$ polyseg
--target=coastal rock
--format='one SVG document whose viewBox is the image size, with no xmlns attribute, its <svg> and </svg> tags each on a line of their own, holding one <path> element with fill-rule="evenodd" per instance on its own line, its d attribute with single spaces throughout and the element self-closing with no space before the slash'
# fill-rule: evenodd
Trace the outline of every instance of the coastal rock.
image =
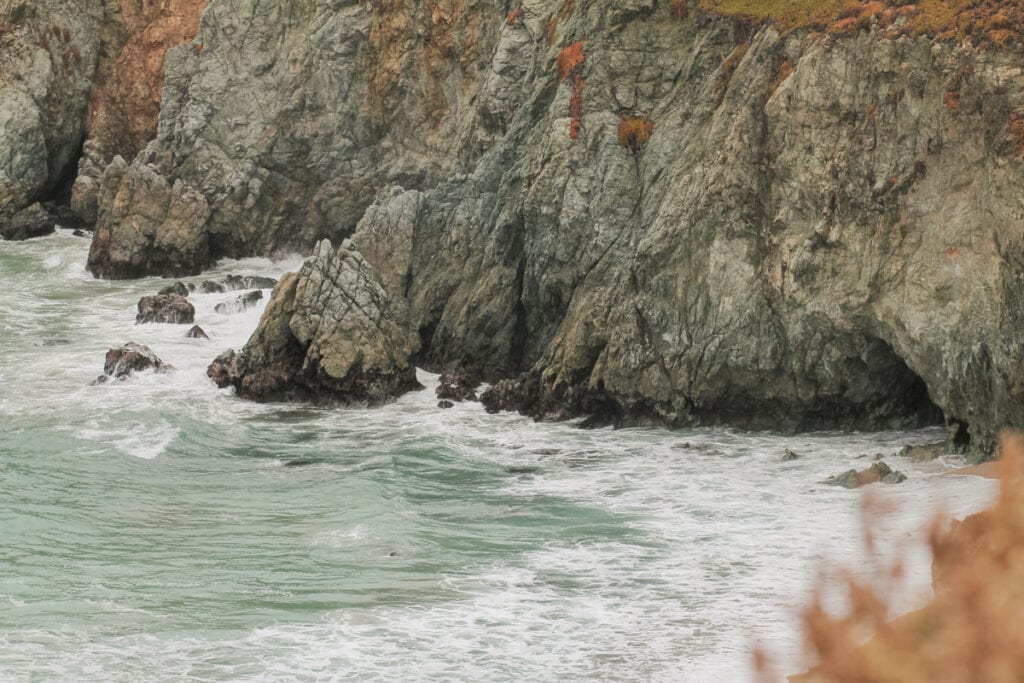
<svg viewBox="0 0 1024 683">
<path fill-rule="evenodd" d="M 449 400 L 442 400 L 437 403 L 439 408 L 444 409 L 449 409 L 454 408 L 454 403 Z"/>
<path fill-rule="evenodd" d="M 190 292 L 190 288 L 184 283 L 179 281 L 159 290 L 158 295 L 176 295 L 182 297 L 187 297 Z"/>
<path fill-rule="evenodd" d="M 138 311 L 135 324 L 159 323 L 182 324 L 194 324 L 195 307 L 182 296 L 175 294 L 157 294 L 159 295 L 142 297 L 138 303 Z"/>
<path fill-rule="evenodd" d="M 476 388 L 480 386 L 482 381 L 480 377 L 460 364 L 454 363 L 448 365 L 442 370 L 436 391 L 436 395 L 440 399 L 459 402 L 464 401 L 477 401 Z"/>
<path fill-rule="evenodd" d="M 239 313 L 254 307 L 263 299 L 263 295 L 261 291 L 257 290 L 237 297 L 234 300 L 220 303 L 215 306 L 215 312 L 225 315 L 229 315 Z"/>
<path fill-rule="evenodd" d="M 905 446 L 899 451 L 898 455 L 915 463 L 930 462 L 940 457 L 946 450 L 946 443 L 944 442 L 930 444 Z"/>
<path fill-rule="evenodd" d="M 223 293 L 227 291 L 226 287 L 222 283 L 207 280 L 201 283 L 198 289 L 199 293 Z"/>
<path fill-rule="evenodd" d="M 111 380 L 122 380 L 135 373 L 150 370 L 162 371 L 168 368 L 148 346 L 138 344 L 130 342 L 121 347 L 109 350 L 106 355 L 103 374 L 93 384 L 101 384 Z"/>
<path fill-rule="evenodd" d="M 205 332 L 199 325 L 194 325 L 186 334 L 186 338 L 197 339 L 209 339 L 208 335 Z"/>
<path fill-rule="evenodd" d="M 224 278 L 223 284 L 227 290 L 260 289 L 271 289 L 279 282 L 274 278 L 259 276 L 249 276 L 229 275 Z"/>
<path fill-rule="evenodd" d="M 800 455 L 789 449 L 785 449 L 783 455 L 781 459 L 783 462 L 787 462 L 794 461 L 800 459 Z"/>
<path fill-rule="evenodd" d="M 46 209 L 39 203 L 35 203 L 15 214 L 9 219 L 5 221 L 0 218 L 0 235 L 4 240 L 19 241 L 48 235 L 55 232 L 55 221 Z"/>
<path fill-rule="evenodd" d="M 220 387 L 233 386 L 239 396 L 256 400 L 305 400 L 321 403 L 358 403 L 379 404 L 420 386 L 416 380 L 412 358 L 417 349 L 416 335 L 408 328 L 401 302 L 392 302 L 371 267 L 347 240 L 336 251 L 327 240 L 317 245 L 313 256 L 298 273 L 286 276 L 277 284 L 256 331 L 239 354 L 230 350 L 217 358 L 207 372 Z"/>
<path fill-rule="evenodd" d="M 861 471 L 851 470 L 832 477 L 822 483 L 833 486 L 840 486 L 851 489 L 875 483 L 896 484 L 904 482 L 908 479 L 903 473 L 893 470 L 884 462 L 876 462 L 866 469 Z"/>
</svg>

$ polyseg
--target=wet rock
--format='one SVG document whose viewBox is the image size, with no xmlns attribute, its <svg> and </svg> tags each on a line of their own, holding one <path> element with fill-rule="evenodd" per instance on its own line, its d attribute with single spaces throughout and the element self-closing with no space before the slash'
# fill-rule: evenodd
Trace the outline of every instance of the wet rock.
<svg viewBox="0 0 1024 683">
<path fill-rule="evenodd" d="M 457 402 L 466 401 L 477 401 L 477 395 L 475 389 L 480 385 L 482 381 L 479 375 L 472 372 L 459 363 L 453 363 L 445 367 L 440 376 L 439 384 L 435 391 L 438 398 Z"/>
<path fill-rule="evenodd" d="M 262 291 L 256 290 L 237 297 L 232 301 L 220 303 L 215 306 L 215 311 L 220 314 L 227 315 L 236 314 L 255 307 L 263 298 Z"/>
<path fill-rule="evenodd" d="M 4 240 L 19 241 L 45 236 L 55 232 L 55 223 L 52 217 L 41 204 L 35 203 L 12 216 L 6 221 L 0 219 L 0 235 Z"/>
<path fill-rule="evenodd" d="M 47 347 L 61 346 L 70 345 L 71 341 L 67 339 L 63 338 L 45 338 L 42 342 L 42 346 Z"/>
<path fill-rule="evenodd" d="M 274 278 L 258 276 L 249 276 L 229 275 L 224 278 L 223 284 L 227 290 L 260 289 L 271 289 L 279 282 Z"/>
<path fill-rule="evenodd" d="M 903 473 L 893 470 L 885 462 L 876 462 L 863 471 L 849 470 L 839 475 L 834 476 L 824 481 L 825 485 L 840 486 L 851 489 L 879 482 L 889 484 L 895 484 L 906 481 L 907 477 Z"/>
<path fill-rule="evenodd" d="M 439 408 L 444 409 L 449 409 L 454 408 L 454 403 L 449 400 L 442 400 L 437 403 Z"/>
<path fill-rule="evenodd" d="M 781 460 L 784 462 L 794 461 L 800 459 L 800 455 L 789 449 L 785 449 Z"/>
<path fill-rule="evenodd" d="M 81 229 L 75 229 L 72 233 L 73 236 L 78 237 L 87 237 L 91 238 L 91 234 Z"/>
<path fill-rule="evenodd" d="M 225 352 L 212 363 L 207 373 L 220 387 L 233 386 L 239 396 L 256 400 L 307 400 L 319 403 L 366 403 L 374 406 L 422 386 L 416 381 L 413 355 L 418 348 L 418 337 L 406 321 L 406 312 L 401 302 L 390 299 L 374 272 L 348 239 L 336 250 L 325 239 L 298 273 L 287 276 L 278 284 L 254 334 L 240 353 Z"/>
<path fill-rule="evenodd" d="M 540 467 L 535 465 L 515 465 L 506 467 L 506 471 L 510 474 L 534 474 L 540 472 Z"/>
<path fill-rule="evenodd" d="M 899 451 L 898 455 L 909 460 L 914 463 L 930 462 L 940 457 L 945 451 L 945 441 L 936 443 L 921 445 L 909 445 L 904 447 Z"/>
<path fill-rule="evenodd" d="M 121 347 L 109 350 L 106 355 L 104 367 L 104 373 L 93 382 L 94 385 L 102 384 L 112 380 L 123 380 L 135 373 L 147 370 L 165 371 L 170 368 L 147 346 L 130 342 Z"/>
<path fill-rule="evenodd" d="M 194 324 L 195 308 L 184 297 L 176 294 L 158 294 L 160 295 L 142 297 L 138 304 L 138 311 L 135 324 L 159 323 L 180 324 Z"/>
<path fill-rule="evenodd" d="M 294 460 L 290 460 L 283 463 L 283 467 L 292 468 L 302 467 L 309 466 L 315 464 L 315 461 L 306 459 L 298 459 Z"/>
<path fill-rule="evenodd" d="M 209 339 L 208 335 L 205 332 L 199 325 L 194 325 L 186 334 L 186 338 L 197 339 Z"/>
<path fill-rule="evenodd" d="M 198 289 L 199 293 L 223 293 L 227 291 L 225 286 L 221 283 L 213 281 L 207 280 L 201 283 Z"/>
<path fill-rule="evenodd" d="M 187 285 L 180 281 L 178 281 L 170 285 L 163 288 L 157 293 L 160 295 L 177 295 L 182 297 L 186 297 L 189 295 L 190 291 Z"/>
</svg>

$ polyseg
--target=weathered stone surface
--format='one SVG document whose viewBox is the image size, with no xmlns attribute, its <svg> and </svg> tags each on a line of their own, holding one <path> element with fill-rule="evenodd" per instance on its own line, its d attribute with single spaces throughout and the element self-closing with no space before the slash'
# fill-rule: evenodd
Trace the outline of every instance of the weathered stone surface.
<svg viewBox="0 0 1024 683">
<path fill-rule="evenodd" d="M 229 275 L 222 281 L 227 290 L 260 289 L 271 289 L 277 284 L 277 280 L 273 278 L 260 276 L 249 276 Z"/>
<path fill-rule="evenodd" d="M 220 303 L 215 306 L 215 312 L 225 315 L 229 315 L 239 313 L 254 307 L 263 299 L 263 295 L 261 291 L 257 290 L 239 296 L 230 301 Z"/>
<path fill-rule="evenodd" d="M 405 312 L 400 302 L 392 302 L 371 267 L 347 240 L 336 251 L 325 239 L 298 273 L 281 279 L 253 336 L 239 354 L 230 350 L 216 359 L 207 372 L 220 387 L 234 386 L 239 396 L 257 400 L 299 399 L 322 403 L 365 403 L 378 404 L 419 387 L 411 359 L 417 348 L 416 336 L 405 324 Z"/>
<path fill-rule="evenodd" d="M 477 400 L 476 388 L 482 383 L 481 376 L 459 363 L 450 363 L 442 370 L 439 380 L 439 384 L 435 391 L 436 395 L 440 399 L 460 402 Z"/>
<path fill-rule="evenodd" d="M 185 283 L 178 281 L 161 289 L 158 293 L 160 295 L 177 295 L 183 297 L 187 297 L 191 291 Z"/>
<path fill-rule="evenodd" d="M 175 294 L 157 294 L 159 295 L 142 297 L 138 303 L 138 311 L 135 324 L 158 323 L 183 324 L 194 324 L 195 307 L 182 296 Z"/>
<path fill-rule="evenodd" d="M 596 423 L 686 425 L 724 423 L 779 430 L 914 427 L 944 418 L 978 451 L 988 451 L 1000 426 L 1024 426 L 1024 281 L 1024 213 L 1018 189 L 1024 181 L 1015 114 L 1024 110 L 1024 57 L 1011 50 L 977 50 L 924 39 L 790 35 L 693 13 L 681 19 L 663 2 L 578 3 L 545 34 L 559 8 L 540 0 L 526 0 L 517 21 L 506 22 L 507 6 L 487 2 L 285 3 L 280 0 L 212 0 L 196 39 L 205 49 L 171 49 L 158 138 L 130 163 L 106 168 L 90 268 L 103 277 L 194 272 L 220 257 L 260 254 L 350 235 L 394 302 L 402 302 L 422 344 L 418 360 L 435 369 L 457 359 L 507 383 L 492 387 L 488 409 L 513 408 L 544 419 L 590 414 Z M 570 138 L 574 88 L 556 72 L 557 53 L 583 39 L 578 139 Z M 619 123 L 627 115 L 652 122 L 649 140 L 619 144 Z"/>
<path fill-rule="evenodd" d="M 152 369 L 158 371 L 167 370 L 168 366 L 147 346 L 131 342 L 115 349 L 110 349 L 106 355 L 103 374 L 93 384 L 102 384 L 112 379 L 117 380 L 122 380 L 135 373 Z"/>
<path fill-rule="evenodd" d="M 800 459 L 800 455 L 790 449 L 785 449 L 785 450 L 781 459 L 783 462 L 787 462 L 794 461 Z"/>
<path fill-rule="evenodd" d="M 17 241 L 49 235 L 55 232 L 55 221 L 48 211 L 39 203 L 35 203 L 15 214 L 6 221 L 0 218 L 0 238 L 6 240 Z"/>
</svg>

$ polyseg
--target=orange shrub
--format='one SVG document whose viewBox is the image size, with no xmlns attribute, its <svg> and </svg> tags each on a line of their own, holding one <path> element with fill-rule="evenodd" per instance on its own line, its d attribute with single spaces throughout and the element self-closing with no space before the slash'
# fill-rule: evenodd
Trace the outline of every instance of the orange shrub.
<svg viewBox="0 0 1024 683">
<path fill-rule="evenodd" d="M 623 116 L 620 120 L 618 127 L 618 141 L 620 145 L 627 147 L 635 153 L 639 152 L 649 140 L 653 131 L 654 125 L 653 121 L 644 117 Z"/>
</svg>

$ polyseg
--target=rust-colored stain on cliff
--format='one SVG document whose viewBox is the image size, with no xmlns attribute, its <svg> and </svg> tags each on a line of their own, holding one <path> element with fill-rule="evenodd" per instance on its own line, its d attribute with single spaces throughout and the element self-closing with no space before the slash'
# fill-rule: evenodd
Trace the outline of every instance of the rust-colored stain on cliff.
<svg viewBox="0 0 1024 683">
<path fill-rule="evenodd" d="M 131 158 L 155 137 L 161 102 L 166 54 L 169 49 L 195 38 L 207 0 L 118 0 L 127 40 L 107 68 L 101 64 L 99 77 L 92 98 L 88 125 L 91 136 L 106 150 Z"/>
</svg>

